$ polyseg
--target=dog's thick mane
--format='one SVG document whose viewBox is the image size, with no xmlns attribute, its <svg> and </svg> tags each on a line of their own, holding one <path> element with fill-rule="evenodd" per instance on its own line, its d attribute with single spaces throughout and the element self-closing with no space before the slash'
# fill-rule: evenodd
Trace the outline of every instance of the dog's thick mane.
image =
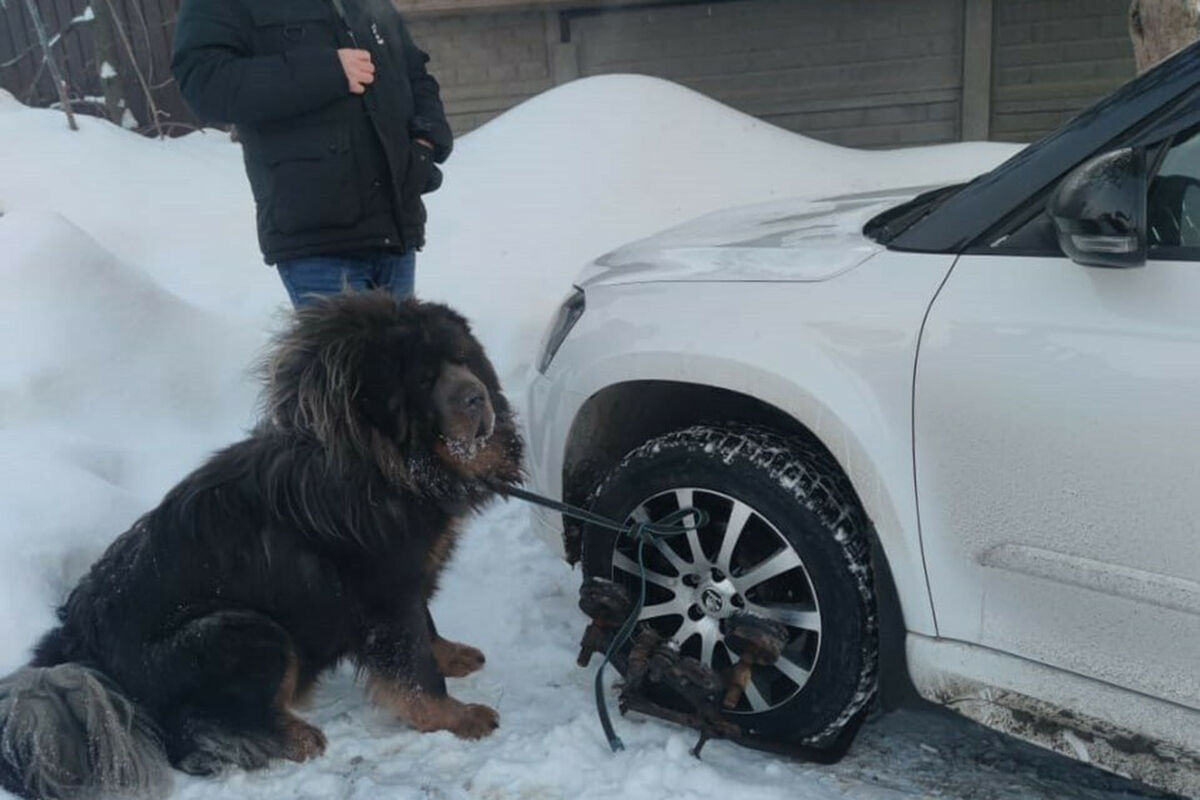
<svg viewBox="0 0 1200 800">
<path fill-rule="evenodd" d="M 356 485 L 379 500 L 395 491 L 437 504 L 456 515 L 481 505 L 494 494 L 484 482 L 453 470 L 436 455 L 437 434 L 420 408 L 407 408 L 408 423 L 401 436 L 388 436 L 367 422 L 362 408 L 365 364 L 400 340 L 411 354 L 443 350 L 466 363 L 490 390 L 497 417 L 496 450 L 519 473 L 522 447 L 515 420 L 493 369 L 463 317 L 445 306 L 411 301 L 398 304 L 383 292 L 363 292 L 335 295 L 296 312 L 294 323 L 274 338 L 270 357 L 263 362 L 262 420 L 253 436 L 281 450 L 294 450 L 274 466 L 279 479 L 266 488 L 277 509 L 317 523 L 326 515 L 331 525 L 348 523 L 328 508 L 323 515 L 312 502 L 323 498 L 323 485 L 332 482 Z"/>
<path fill-rule="evenodd" d="M 285 434 L 316 440 L 335 469 L 347 471 L 366 462 L 372 463 L 388 478 L 400 486 L 410 483 L 401 443 L 391 441 L 366 425 L 357 401 L 361 390 L 362 366 L 370 350 L 378 346 L 388 329 L 403 325 L 412 314 L 412 305 L 399 305 L 370 293 L 340 295 L 296 312 L 295 323 L 274 338 L 270 356 L 260 368 L 265 384 L 261 401 L 264 422 Z"/>
</svg>

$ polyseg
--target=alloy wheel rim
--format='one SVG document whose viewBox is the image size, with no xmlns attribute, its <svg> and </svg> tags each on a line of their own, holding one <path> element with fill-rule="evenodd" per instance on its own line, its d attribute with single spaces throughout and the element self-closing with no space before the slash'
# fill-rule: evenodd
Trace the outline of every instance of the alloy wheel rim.
<svg viewBox="0 0 1200 800">
<path fill-rule="evenodd" d="M 820 605 L 806 566 L 783 534 L 754 507 L 729 495 L 700 487 L 682 487 L 660 492 L 639 503 L 627 520 L 647 522 L 684 507 L 703 508 L 712 518 L 706 527 L 646 547 L 647 600 L 639 619 L 673 642 L 686 655 L 693 656 L 719 673 L 738 661 L 739 655 L 725 642 L 725 620 L 739 612 L 748 612 L 784 624 L 790 639 L 775 666 L 754 666 L 749 686 L 733 713 L 760 714 L 784 705 L 797 695 L 808 682 L 819 658 L 822 640 Z M 611 579 L 633 587 L 639 578 L 636 544 L 623 538 L 614 545 Z"/>
</svg>

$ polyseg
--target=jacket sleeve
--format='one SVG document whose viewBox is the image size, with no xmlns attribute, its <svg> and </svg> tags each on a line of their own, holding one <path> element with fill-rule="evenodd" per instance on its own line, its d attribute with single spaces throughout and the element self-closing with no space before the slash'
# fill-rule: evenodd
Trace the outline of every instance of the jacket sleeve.
<svg viewBox="0 0 1200 800">
<path fill-rule="evenodd" d="M 428 138 L 435 146 L 435 161 L 442 163 L 449 157 L 453 149 L 453 135 L 445 114 L 438 82 L 425 68 L 430 57 L 416 45 L 402 20 L 399 25 L 409 79 L 414 98 L 414 114 L 410 124 L 410 136 Z"/>
<path fill-rule="evenodd" d="M 215 123 L 250 124 L 282 119 L 314 110 L 348 93 L 349 85 L 336 50 L 332 47 L 302 46 L 277 55 L 252 55 L 253 22 L 248 12 L 234 0 L 184 0 L 178 16 L 171 66 L 172 72 L 187 103 L 202 121 Z"/>
</svg>

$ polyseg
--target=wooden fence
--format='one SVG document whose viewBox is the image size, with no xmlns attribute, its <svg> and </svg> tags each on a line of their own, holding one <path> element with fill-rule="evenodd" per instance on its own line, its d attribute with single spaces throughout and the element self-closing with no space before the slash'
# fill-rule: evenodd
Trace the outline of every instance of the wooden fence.
<svg viewBox="0 0 1200 800">
<path fill-rule="evenodd" d="M 62 68 L 73 107 L 78 111 L 106 116 L 129 127 L 148 133 L 178 134 L 193 129 L 196 122 L 176 90 L 169 69 L 171 38 L 178 6 L 178 0 L 34 0 L 52 42 L 52 52 Z M 49 75 L 25 0 L 0 0 L 0 86 L 25 104 L 41 106 L 58 105 L 58 94 Z"/>
</svg>

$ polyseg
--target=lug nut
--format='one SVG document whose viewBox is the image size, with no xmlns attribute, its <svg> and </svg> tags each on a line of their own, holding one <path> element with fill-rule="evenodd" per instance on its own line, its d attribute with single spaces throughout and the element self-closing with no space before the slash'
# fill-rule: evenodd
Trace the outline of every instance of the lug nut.
<svg viewBox="0 0 1200 800">
<path fill-rule="evenodd" d="M 725 576 L 718 568 L 713 568 L 711 572 L 711 577 L 714 582 L 720 582 L 725 580 Z"/>
</svg>

